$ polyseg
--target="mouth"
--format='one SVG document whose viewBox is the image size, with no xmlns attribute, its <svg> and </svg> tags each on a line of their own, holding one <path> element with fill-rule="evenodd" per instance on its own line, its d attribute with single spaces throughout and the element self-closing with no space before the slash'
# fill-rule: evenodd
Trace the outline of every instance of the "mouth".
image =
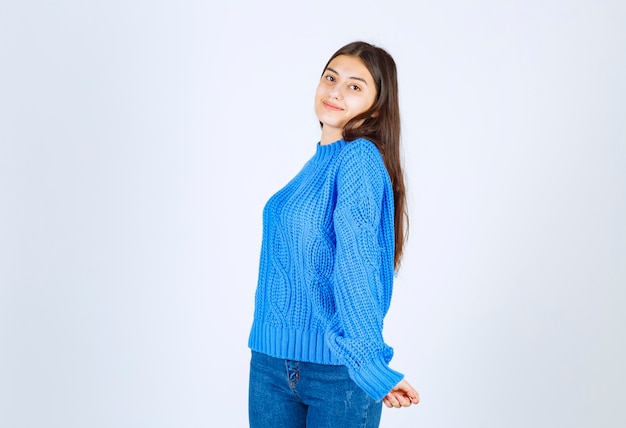
<svg viewBox="0 0 626 428">
<path fill-rule="evenodd" d="M 342 108 L 329 102 L 323 101 L 322 103 L 324 106 L 326 108 L 333 111 L 339 111 L 343 110 Z"/>
</svg>

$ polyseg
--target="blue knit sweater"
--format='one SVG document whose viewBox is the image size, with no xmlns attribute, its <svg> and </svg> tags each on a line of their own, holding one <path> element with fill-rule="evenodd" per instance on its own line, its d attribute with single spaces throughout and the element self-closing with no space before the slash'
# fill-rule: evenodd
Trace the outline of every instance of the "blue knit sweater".
<svg viewBox="0 0 626 428">
<path fill-rule="evenodd" d="M 263 236 L 254 318 L 249 341 L 250 349 L 278 358 L 326 364 L 347 366 L 351 377 L 366 393 L 376 400 L 382 399 L 404 376 L 387 366 L 393 355 L 393 349 L 386 345 L 382 337 L 383 321 L 390 304 L 394 272 L 394 209 L 391 183 L 380 153 L 373 143 L 363 138 L 349 143 L 340 140 L 329 145 L 317 145 L 316 153 L 287 185 L 268 200 L 263 213 Z"/>
</svg>

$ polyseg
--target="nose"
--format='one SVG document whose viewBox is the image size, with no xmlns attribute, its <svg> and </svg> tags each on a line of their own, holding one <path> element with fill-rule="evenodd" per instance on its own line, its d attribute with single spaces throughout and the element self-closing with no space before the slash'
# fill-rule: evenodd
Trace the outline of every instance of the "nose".
<svg viewBox="0 0 626 428">
<path fill-rule="evenodd" d="M 336 85 L 332 87 L 329 94 L 331 97 L 332 98 L 337 99 L 337 100 L 341 98 L 341 92 L 337 85 Z"/>
</svg>

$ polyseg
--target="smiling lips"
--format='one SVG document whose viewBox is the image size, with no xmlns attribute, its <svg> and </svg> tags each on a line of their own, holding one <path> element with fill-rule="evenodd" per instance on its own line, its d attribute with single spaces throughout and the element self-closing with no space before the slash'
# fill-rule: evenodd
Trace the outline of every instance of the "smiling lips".
<svg viewBox="0 0 626 428">
<path fill-rule="evenodd" d="M 331 103 L 324 101 L 321 103 L 328 109 L 333 111 L 337 111 L 344 110 L 341 108 Z"/>
</svg>

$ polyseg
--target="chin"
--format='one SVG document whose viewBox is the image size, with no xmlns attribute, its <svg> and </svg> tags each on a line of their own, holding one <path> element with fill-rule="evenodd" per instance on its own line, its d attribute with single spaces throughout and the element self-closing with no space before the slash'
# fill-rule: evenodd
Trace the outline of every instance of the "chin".
<svg viewBox="0 0 626 428">
<path fill-rule="evenodd" d="M 336 128 L 343 128 L 347 122 L 341 121 L 333 117 L 329 117 L 326 115 L 321 114 L 320 116 L 318 113 L 317 117 L 319 121 L 320 122 L 325 125 Z"/>
</svg>

